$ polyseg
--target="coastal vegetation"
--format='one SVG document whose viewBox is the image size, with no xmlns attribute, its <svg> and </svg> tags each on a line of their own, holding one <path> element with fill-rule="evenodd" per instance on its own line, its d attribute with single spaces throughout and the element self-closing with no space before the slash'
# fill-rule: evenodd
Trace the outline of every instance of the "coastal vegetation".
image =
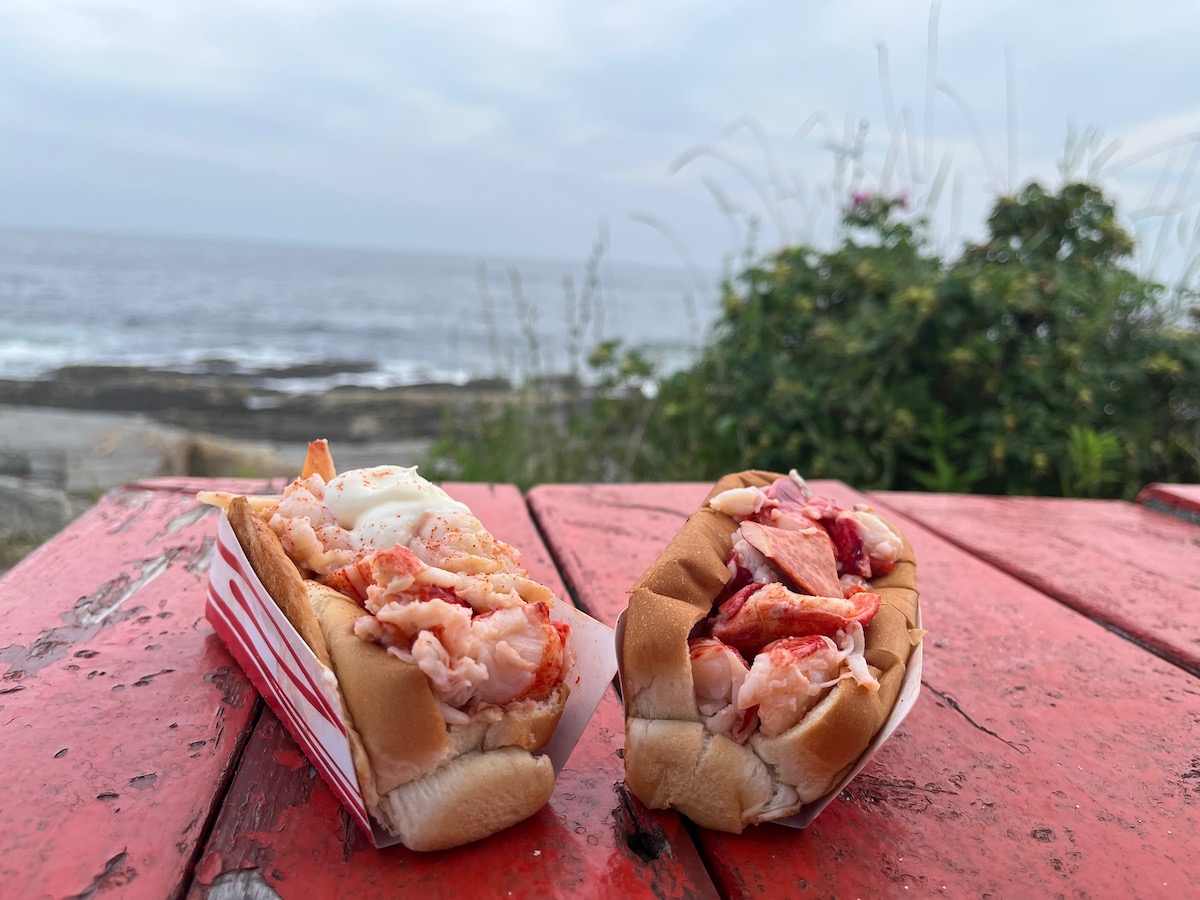
<svg viewBox="0 0 1200 900">
<path fill-rule="evenodd" d="M 837 242 L 830 250 L 799 243 L 749 261 L 722 285 L 723 311 L 691 367 L 660 374 L 638 350 L 601 342 L 587 358 L 589 378 L 577 380 L 568 401 L 548 403 L 529 380 L 513 405 L 458 421 L 433 445 L 427 465 L 436 477 L 531 483 L 586 480 L 707 479 L 741 468 L 801 469 L 806 476 L 840 478 L 861 488 L 1128 498 L 1149 481 L 1200 482 L 1200 307 L 1186 286 L 1166 287 L 1135 272 L 1129 264 L 1136 244 L 1099 187 L 1070 180 L 1054 191 L 1036 183 L 994 201 L 984 237 L 951 256 L 935 249 L 922 214 L 910 211 L 904 197 L 855 193 L 847 201 Z"/>
</svg>

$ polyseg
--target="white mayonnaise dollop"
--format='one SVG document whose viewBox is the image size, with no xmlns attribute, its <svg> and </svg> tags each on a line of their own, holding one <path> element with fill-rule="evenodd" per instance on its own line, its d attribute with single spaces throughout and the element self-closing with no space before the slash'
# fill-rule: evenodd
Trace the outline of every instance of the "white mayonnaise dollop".
<svg viewBox="0 0 1200 900">
<path fill-rule="evenodd" d="M 372 468 L 352 470 L 335 477 L 325 487 L 324 502 L 342 528 L 352 533 L 359 549 L 387 549 L 397 545 L 408 545 L 426 512 L 471 512 L 466 505 L 451 498 L 446 492 L 417 474 L 416 467 L 382 466 Z"/>
</svg>

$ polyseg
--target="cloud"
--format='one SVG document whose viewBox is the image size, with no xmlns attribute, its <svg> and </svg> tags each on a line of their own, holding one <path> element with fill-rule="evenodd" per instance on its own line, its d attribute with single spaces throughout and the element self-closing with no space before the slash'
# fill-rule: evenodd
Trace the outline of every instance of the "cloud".
<svg viewBox="0 0 1200 900">
<path fill-rule="evenodd" d="M 929 5 L 866 0 L 821 4 L 769 2 L 751 6 L 677 0 L 583 4 L 538 0 L 498 3 L 487 0 L 248 0 L 233 5 L 201 0 L 8 0 L 0 5 L 0 214 L 6 223 L 104 221 L 136 228 L 138 210 L 155 210 L 146 227 L 346 240 L 424 240 L 471 252 L 471 241 L 503 243 L 531 255 L 575 255 L 588 244 L 599 218 L 626 223 L 632 210 L 647 210 L 679 230 L 698 257 L 721 258 L 732 239 L 722 202 L 760 217 L 764 241 L 819 231 L 834 215 L 855 172 L 881 189 L 926 189 L 943 158 L 954 164 L 940 198 L 940 215 L 979 222 L 993 190 L 1008 186 L 1009 144 L 1017 146 L 1017 178 L 1054 177 L 1071 121 L 1119 136 L 1130 152 L 1197 125 L 1191 116 L 1192 50 L 1200 33 L 1200 14 L 1184 3 L 1109 3 L 944 0 L 937 9 L 936 75 L 947 89 L 930 91 Z M 672 160 L 704 143 L 722 151 L 671 171 Z M 625 244 L 635 252 L 660 253 L 643 231 Z M 769 211 L 789 190 L 795 199 L 780 217 Z M 1140 185 L 1146 176 L 1131 170 L 1113 182 Z M 851 153 L 863 122 L 868 124 L 860 158 Z M 824 125 L 799 134 L 813 114 L 824 115 Z M 745 117 L 758 127 L 722 130 Z M 1005 59 L 1015 60 L 1011 99 Z M 1009 100 L 1015 101 L 1016 127 L 1010 131 Z"/>
</svg>

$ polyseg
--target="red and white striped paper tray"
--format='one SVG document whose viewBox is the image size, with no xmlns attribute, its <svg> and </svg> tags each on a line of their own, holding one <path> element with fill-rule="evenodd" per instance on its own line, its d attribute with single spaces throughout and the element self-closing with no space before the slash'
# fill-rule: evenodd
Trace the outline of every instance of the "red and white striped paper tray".
<svg viewBox="0 0 1200 900">
<path fill-rule="evenodd" d="M 205 616 L 276 715 L 376 847 L 382 848 L 400 842 L 398 838 L 383 830 L 369 817 L 352 761 L 351 751 L 334 674 L 319 662 L 255 575 L 225 515 L 220 516 L 210 576 Z M 557 773 L 561 771 L 617 670 L 612 630 L 563 602 L 555 603 L 550 617 L 567 622 L 572 628 L 573 663 L 566 677 L 572 693 L 546 752 Z"/>
</svg>

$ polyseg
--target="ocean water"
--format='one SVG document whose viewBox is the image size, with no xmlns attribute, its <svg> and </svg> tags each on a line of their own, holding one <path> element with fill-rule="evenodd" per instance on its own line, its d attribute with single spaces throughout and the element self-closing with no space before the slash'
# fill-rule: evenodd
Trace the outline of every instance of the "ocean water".
<svg viewBox="0 0 1200 900">
<path fill-rule="evenodd" d="M 586 299 L 584 260 L 561 263 L 415 254 L 377 250 L 243 243 L 210 240 L 0 231 L 0 377 L 34 378 L 71 364 L 143 365 L 196 371 L 232 369 L 252 373 L 320 363 L 355 363 L 326 382 L 386 385 L 585 372 L 586 352 L 601 340 L 615 338 L 646 353 L 665 371 L 689 361 L 717 313 L 716 280 L 678 269 L 600 263 L 598 288 Z M 274 388 L 312 389 L 311 380 L 275 379 Z"/>
</svg>

